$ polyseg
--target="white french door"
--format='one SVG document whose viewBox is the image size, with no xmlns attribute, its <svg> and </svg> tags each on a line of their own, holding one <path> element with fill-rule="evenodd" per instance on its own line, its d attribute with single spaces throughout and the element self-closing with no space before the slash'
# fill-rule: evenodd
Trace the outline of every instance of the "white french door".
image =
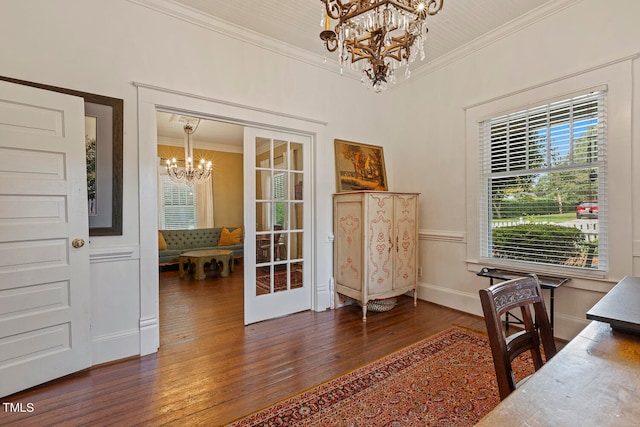
<svg viewBox="0 0 640 427">
<path fill-rule="evenodd" d="M 310 196 L 310 169 L 311 137 L 245 127 L 244 132 L 244 170 L 245 242 L 244 272 L 245 294 L 244 302 L 245 324 L 252 323 L 310 309 L 312 292 L 310 255 L 311 245 L 310 219 L 311 215 Z"/>
<path fill-rule="evenodd" d="M 0 397 L 13 393 L 88 367 L 91 361 L 90 344 L 90 306 L 87 191 L 84 126 L 84 101 L 80 98 L 0 81 Z"/>
</svg>

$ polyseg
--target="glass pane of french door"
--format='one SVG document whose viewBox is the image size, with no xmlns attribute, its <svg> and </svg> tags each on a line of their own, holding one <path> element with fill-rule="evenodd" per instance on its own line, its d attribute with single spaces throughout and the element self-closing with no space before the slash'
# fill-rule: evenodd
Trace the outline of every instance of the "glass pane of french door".
<svg viewBox="0 0 640 427">
<path fill-rule="evenodd" d="M 298 241 L 299 222 L 297 212 L 302 212 L 304 201 L 296 199 L 295 187 L 303 185 L 303 173 L 293 173 L 301 169 L 301 154 L 302 146 L 285 140 L 257 137 L 256 142 L 256 167 L 255 171 L 256 189 L 256 283 L 255 292 L 257 296 L 287 291 L 303 287 L 302 262 L 302 255 Z"/>
<path fill-rule="evenodd" d="M 251 187 L 252 200 L 245 199 L 248 219 L 252 222 L 246 221 L 246 239 L 255 239 L 255 253 L 245 252 L 245 324 L 249 318 L 262 320 L 295 312 L 310 309 L 311 289 L 308 282 L 309 272 L 305 270 L 305 255 L 310 250 L 304 227 L 308 227 L 309 206 L 304 197 L 309 184 L 306 178 L 308 171 L 310 138 L 270 131 L 246 128 L 245 133 L 245 157 L 252 156 L 246 167 L 251 166 L 245 173 L 245 196 L 247 188 Z M 245 251 L 254 246 L 245 241 Z M 252 271 L 246 271 L 250 264 Z"/>
</svg>

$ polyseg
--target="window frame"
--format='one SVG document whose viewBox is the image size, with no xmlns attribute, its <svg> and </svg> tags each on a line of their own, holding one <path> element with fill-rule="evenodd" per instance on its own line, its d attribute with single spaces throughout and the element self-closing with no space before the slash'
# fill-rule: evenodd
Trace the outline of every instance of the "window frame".
<svg viewBox="0 0 640 427">
<path fill-rule="evenodd" d="M 480 199 L 485 201 L 479 204 L 480 232 L 480 261 L 510 268 L 529 267 L 534 268 L 557 267 L 604 272 L 608 271 L 607 158 L 607 92 L 604 88 L 597 91 L 590 91 L 551 103 L 545 103 L 507 114 L 489 118 L 479 123 Z M 493 257 L 493 185 L 502 186 L 504 180 L 531 177 L 557 173 L 582 172 L 594 168 L 598 170 L 596 186 L 599 214 L 597 223 L 598 249 L 598 262 L 596 267 L 571 265 L 551 262 L 523 261 L 513 258 Z M 581 138 L 573 136 L 573 132 L 593 117 L 597 118 L 596 151 L 594 157 L 588 151 L 584 157 L 575 157 Z M 552 135 L 565 126 L 559 144 L 554 147 L 566 153 L 565 164 L 556 163 L 553 156 Z M 542 151 L 537 151 L 541 146 L 531 146 L 532 131 L 545 135 Z M 596 110 L 586 115 L 579 113 L 584 106 L 596 104 Z M 541 256 L 550 259 L 558 257 L 552 251 L 542 250 Z M 516 256 L 527 259 L 526 251 L 509 249 Z M 590 128 L 585 128 L 586 135 Z"/>
<path fill-rule="evenodd" d="M 164 190 L 165 182 L 177 187 L 182 186 L 186 188 L 190 188 L 193 193 L 191 197 L 193 201 L 192 205 L 185 204 L 179 206 L 192 206 L 193 210 L 193 221 L 194 221 L 192 229 L 197 229 L 198 227 L 197 191 L 198 191 L 197 185 L 192 185 L 190 186 L 183 183 L 176 183 L 171 181 L 167 173 L 161 171 L 159 175 L 159 200 L 158 220 L 160 229 L 175 229 L 177 228 L 167 228 L 166 215 L 166 207 L 164 195 Z M 178 229 L 185 229 L 184 227 Z"/>
<path fill-rule="evenodd" d="M 640 203 L 633 200 L 634 191 L 630 177 L 634 176 L 632 168 L 633 151 L 632 146 L 633 67 L 634 57 L 624 57 L 578 72 L 563 76 L 525 88 L 520 89 L 464 107 L 466 127 L 465 141 L 466 207 L 466 231 L 464 241 L 466 248 L 466 263 L 468 271 L 476 273 L 483 267 L 502 267 L 494 262 L 488 262 L 480 257 L 480 232 L 479 209 L 481 185 L 479 181 L 479 123 L 484 120 L 546 103 L 550 103 L 591 91 L 606 90 L 608 94 L 607 113 L 608 152 L 607 159 L 610 166 L 608 175 L 607 192 L 609 211 L 608 231 L 609 247 L 609 271 L 587 271 L 565 267 L 517 265 L 522 272 L 535 272 L 540 274 L 559 275 L 576 279 L 571 286 L 600 289 L 594 282 L 587 282 L 580 279 L 603 280 L 607 283 L 633 273 L 633 247 L 640 247 L 640 239 L 633 241 L 633 222 L 632 217 L 634 205 Z M 485 87 L 485 93 L 491 92 Z"/>
</svg>

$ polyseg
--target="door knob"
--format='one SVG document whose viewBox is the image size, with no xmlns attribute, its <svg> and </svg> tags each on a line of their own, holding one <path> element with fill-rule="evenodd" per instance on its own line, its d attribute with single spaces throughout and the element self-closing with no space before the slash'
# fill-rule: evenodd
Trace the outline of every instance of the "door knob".
<svg viewBox="0 0 640 427">
<path fill-rule="evenodd" d="M 72 241 L 72 246 L 75 248 L 80 248 L 84 246 L 85 242 L 82 238 L 77 238 Z"/>
</svg>

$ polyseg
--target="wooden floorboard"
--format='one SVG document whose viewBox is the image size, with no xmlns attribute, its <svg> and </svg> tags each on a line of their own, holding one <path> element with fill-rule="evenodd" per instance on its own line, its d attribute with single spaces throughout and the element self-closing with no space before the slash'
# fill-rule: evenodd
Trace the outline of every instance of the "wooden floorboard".
<svg viewBox="0 0 640 427">
<path fill-rule="evenodd" d="M 373 361 L 454 325 L 485 331 L 484 319 L 421 301 L 414 307 L 412 298 L 400 296 L 398 306 L 385 313 L 369 312 L 367 323 L 361 322 L 361 308 L 353 306 L 318 313 L 309 311 L 247 326 L 243 326 L 243 285 L 242 264 L 227 278 L 211 275 L 205 280 L 179 279 L 176 271 L 161 272 L 160 289 L 160 350 L 156 354 L 128 359 L 95 367 L 2 399 L 2 403 L 33 403 L 34 411 L 30 413 L 7 413 L 0 406 L 0 425 L 63 425 L 67 426 L 136 425 L 222 425 Z"/>
</svg>

